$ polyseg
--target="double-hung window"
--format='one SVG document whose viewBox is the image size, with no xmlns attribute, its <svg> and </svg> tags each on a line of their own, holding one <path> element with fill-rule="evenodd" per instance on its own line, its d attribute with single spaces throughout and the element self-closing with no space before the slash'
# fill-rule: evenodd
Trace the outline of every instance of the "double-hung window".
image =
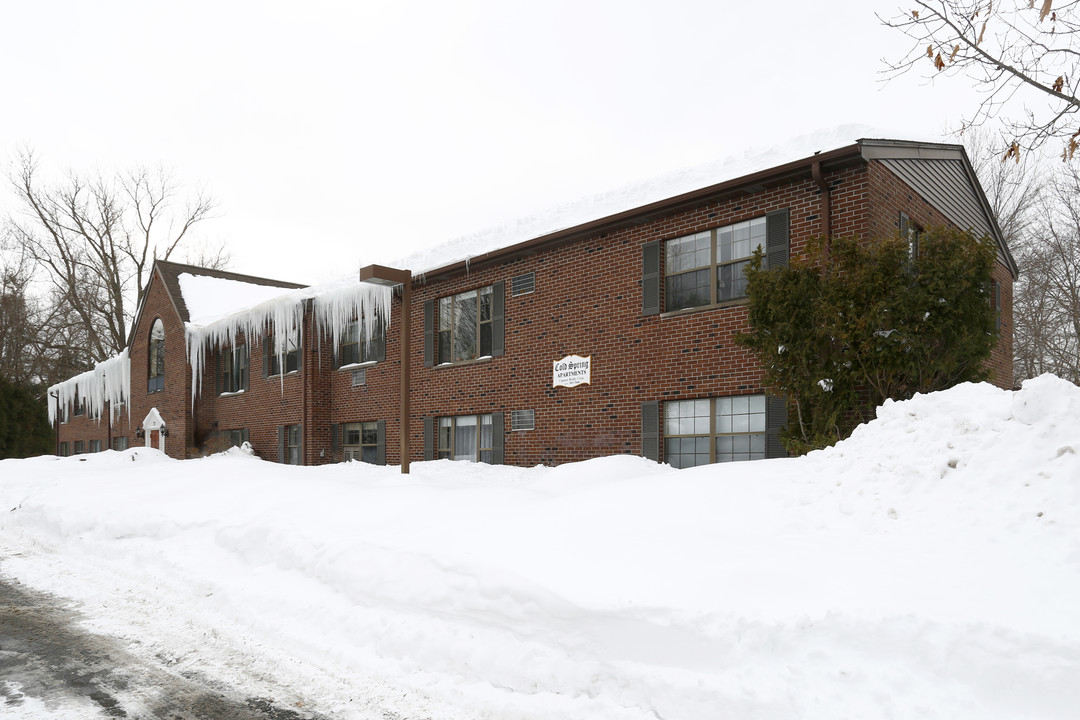
<svg viewBox="0 0 1080 720">
<path fill-rule="evenodd" d="M 266 336 L 265 362 L 268 376 L 275 376 L 299 371 L 299 339 L 294 336 L 288 336 L 282 340 L 281 346 L 278 345 L 278 338 L 271 334 Z"/>
<path fill-rule="evenodd" d="M 221 390 L 224 393 L 239 392 L 248 388 L 248 380 L 249 364 L 248 347 L 245 343 L 231 348 L 222 349 Z"/>
<path fill-rule="evenodd" d="M 440 298 L 438 308 L 438 362 L 458 362 L 492 355 L 492 313 L 493 297 L 491 285 L 482 288 Z"/>
<path fill-rule="evenodd" d="M 129 440 L 127 436 L 118 436 L 113 438 L 113 450 L 120 451 L 127 450 L 129 446 Z"/>
<path fill-rule="evenodd" d="M 461 460 L 475 462 L 494 463 L 494 423 L 492 414 L 452 416 L 437 418 L 437 459 Z"/>
<path fill-rule="evenodd" d="M 490 285 L 425 302 L 425 366 L 465 362 L 481 358 L 502 356 L 504 352 L 504 281 Z"/>
<path fill-rule="evenodd" d="M 337 357 L 338 367 L 383 360 L 385 356 L 385 332 L 381 323 L 376 323 L 374 332 L 370 338 L 364 330 L 364 323 L 360 321 L 352 321 L 346 327 L 339 344 Z"/>
<path fill-rule="evenodd" d="M 302 425 L 298 424 L 278 426 L 278 462 L 293 465 L 302 465 Z"/>
<path fill-rule="evenodd" d="M 745 270 L 755 249 L 766 247 L 766 217 L 761 217 L 669 240 L 665 244 L 665 271 L 666 309 L 670 311 L 687 308 L 711 305 L 744 297 L 746 293 Z"/>
<path fill-rule="evenodd" d="M 642 314 L 647 316 L 693 308 L 708 308 L 743 298 L 747 290 L 746 270 L 756 249 L 762 247 L 765 268 L 779 268 L 787 265 L 790 251 L 790 212 L 787 208 L 767 212 L 764 216 L 667 240 L 652 240 L 642 245 Z"/>
<path fill-rule="evenodd" d="M 664 460 L 674 467 L 681 468 L 719 462 L 761 459 L 766 458 L 766 400 L 764 395 L 750 395 L 664 402 Z"/>
<path fill-rule="evenodd" d="M 344 459 L 349 460 L 355 460 L 375 464 L 379 462 L 379 445 L 380 441 L 378 423 L 374 421 L 369 422 L 351 423 L 344 424 L 342 428 L 342 448 Z"/>
</svg>

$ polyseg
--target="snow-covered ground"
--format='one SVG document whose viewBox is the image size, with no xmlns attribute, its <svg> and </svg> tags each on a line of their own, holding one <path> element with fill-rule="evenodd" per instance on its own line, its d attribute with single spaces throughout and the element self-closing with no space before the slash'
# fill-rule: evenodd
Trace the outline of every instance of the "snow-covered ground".
<svg viewBox="0 0 1080 720">
<path fill-rule="evenodd" d="M 283 467 L 239 452 L 181 463 L 144 448 L 88 456 L 0 461 L 0 571 L 33 587 L 74 599 L 92 628 L 131 640 L 131 648 L 246 687 L 290 688 L 304 707 L 332 718 L 381 718 L 385 710 L 406 718 L 758 719 L 773 718 L 1077 718 L 1080 706 L 1080 388 L 1046 375 L 1014 393 L 974 384 L 880 408 L 879 417 L 837 447 L 801 458 L 676 470 L 627 455 L 552 468 L 522 469 L 440 461 L 412 464 L 413 474 L 356 463 L 310 468 Z"/>
</svg>

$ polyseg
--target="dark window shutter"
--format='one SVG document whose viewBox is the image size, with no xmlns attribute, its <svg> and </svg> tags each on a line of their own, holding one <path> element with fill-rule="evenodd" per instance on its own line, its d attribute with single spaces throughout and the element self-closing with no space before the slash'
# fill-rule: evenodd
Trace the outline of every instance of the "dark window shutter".
<svg viewBox="0 0 1080 720">
<path fill-rule="evenodd" d="M 435 456 L 434 447 L 434 419 L 429 416 L 424 418 L 424 460 L 433 460 Z"/>
<path fill-rule="evenodd" d="M 425 367 L 430 367 L 434 365 L 434 346 L 435 344 L 434 319 L 435 300 L 427 300 L 424 304 L 424 363 Z"/>
<path fill-rule="evenodd" d="M 505 438 L 504 421 L 504 413 L 500 412 L 492 412 L 493 434 L 493 443 L 492 447 L 494 464 L 504 464 L 504 442 Z"/>
<path fill-rule="evenodd" d="M 246 427 L 241 430 L 241 443 L 250 442 L 249 435 L 249 431 Z"/>
<path fill-rule="evenodd" d="M 220 395 L 223 389 L 222 386 L 222 380 L 224 372 L 224 353 L 220 350 L 219 350 L 213 363 L 215 379 L 215 394 Z"/>
<path fill-rule="evenodd" d="M 278 463 L 285 463 L 286 426 L 277 426 L 278 436 Z"/>
<path fill-rule="evenodd" d="M 340 451 L 340 445 L 339 434 L 341 429 L 339 425 L 333 422 L 330 427 L 331 431 L 331 452 L 334 456 Z"/>
<path fill-rule="evenodd" d="M 641 403 L 642 451 L 642 457 L 658 462 L 660 461 L 659 442 L 659 405 L 657 401 Z"/>
<path fill-rule="evenodd" d="M 297 370 L 301 372 L 303 368 L 304 350 L 304 333 L 300 330 L 297 341 Z"/>
<path fill-rule="evenodd" d="M 262 376 L 265 378 L 270 376 L 271 364 L 271 358 L 272 352 L 271 348 L 272 344 L 272 336 L 268 334 L 263 337 L 263 367 Z"/>
<path fill-rule="evenodd" d="M 779 458 L 788 457 L 788 453 L 779 437 L 779 432 L 787 423 L 787 401 L 785 397 L 770 395 L 766 395 L 766 458 Z"/>
<path fill-rule="evenodd" d="M 492 355 L 497 357 L 504 355 L 505 347 L 504 299 L 505 283 L 501 281 L 492 285 Z"/>
<path fill-rule="evenodd" d="M 386 465 L 385 420 L 376 420 L 377 436 L 377 447 L 376 464 L 381 465 Z"/>
<path fill-rule="evenodd" d="M 789 252 L 789 209 L 784 209 L 766 213 L 766 265 L 768 269 L 788 266 Z"/>
<path fill-rule="evenodd" d="M 642 252 L 642 265 L 643 269 L 642 282 L 642 315 L 659 315 L 661 292 L 660 261 L 661 241 L 652 241 L 644 244 Z"/>
</svg>

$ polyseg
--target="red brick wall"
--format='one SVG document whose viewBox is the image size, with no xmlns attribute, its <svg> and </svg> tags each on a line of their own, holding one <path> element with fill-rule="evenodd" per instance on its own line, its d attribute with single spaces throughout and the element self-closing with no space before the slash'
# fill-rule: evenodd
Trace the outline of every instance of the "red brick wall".
<svg viewBox="0 0 1080 720">
<path fill-rule="evenodd" d="M 411 460 L 422 459 L 424 417 L 504 412 L 504 460 L 510 464 L 562 463 L 601 455 L 641 452 L 641 402 L 761 393 L 761 371 L 748 351 L 734 345 L 734 334 L 745 327 L 746 304 L 650 316 L 641 315 L 642 245 L 757 217 L 776 209 L 789 208 L 791 253 L 800 255 L 823 230 L 821 193 L 810 179 L 706 204 L 647 223 L 598 235 L 550 250 L 438 281 L 417 280 L 413 290 L 410 365 L 412 384 L 409 443 Z M 184 358 L 182 329 L 159 282 L 153 283 L 132 350 L 132 416 L 135 426 L 155 403 L 171 428 L 181 428 L 191 448 L 202 444 L 217 431 L 247 428 L 254 450 L 265 459 L 277 459 L 277 426 L 303 423 L 305 464 L 333 461 L 330 423 L 385 420 L 387 463 L 399 464 L 400 299 L 395 300 L 384 360 L 366 369 L 366 385 L 353 388 L 351 371 L 333 369 L 330 342 L 319 337 L 307 315 L 302 372 L 284 377 L 263 378 L 262 338 L 251 338 L 249 388 L 242 394 L 221 397 L 215 390 L 216 353 L 190 423 L 190 371 Z M 424 301 L 500 282 L 505 282 L 505 355 L 488 360 L 441 367 L 424 367 Z M 830 173 L 832 234 L 867 238 L 895 233 L 901 209 L 926 228 L 943 221 L 941 215 L 887 169 L 875 162 Z M 150 395 L 145 392 L 148 332 L 155 316 L 166 320 L 166 390 Z M 592 384 L 572 388 L 552 388 L 552 363 L 568 354 L 592 356 Z M 1011 326 L 1007 328 L 991 363 L 997 384 L 1011 387 Z M 521 409 L 535 410 L 535 430 L 510 432 L 510 412 Z M 534 271 L 536 292 L 512 298 L 511 277 Z M 1002 285 L 1003 317 L 1011 318 L 1011 278 L 1000 264 L 994 274 Z M 184 455 L 175 435 L 167 443 L 170 455 Z"/>
<path fill-rule="evenodd" d="M 899 212 L 904 211 L 919 226 L 926 228 L 947 224 L 952 225 L 944 216 L 914 190 L 879 162 L 870 162 L 869 169 L 873 187 L 871 222 L 874 237 L 883 237 L 899 232 Z M 1000 286 L 1001 308 L 1001 324 L 998 341 L 988 363 L 991 374 L 989 381 L 1004 389 L 1013 389 L 1012 287 L 1014 279 L 1003 260 L 999 256 L 992 271 L 992 277 Z"/>
<path fill-rule="evenodd" d="M 190 418 L 191 396 L 191 370 L 186 360 L 185 331 L 162 281 L 155 273 L 150 282 L 145 296 L 143 309 L 133 333 L 129 354 L 131 365 L 131 420 L 133 428 L 139 428 L 151 408 L 156 407 L 170 432 L 165 442 L 166 452 L 169 456 L 180 459 L 186 457 L 186 447 L 191 445 L 192 429 Z M 149 352 L 149 336 L 154 322 L 158 317 L 162 320 L 165 334 L 164 341 L 165 369 L 163 390 L 151 393 L 147 387 Z M 129 440 L 131 446 L 144 444 L 145 440 L 136 438 L 133 431 Z"/>
</svg>

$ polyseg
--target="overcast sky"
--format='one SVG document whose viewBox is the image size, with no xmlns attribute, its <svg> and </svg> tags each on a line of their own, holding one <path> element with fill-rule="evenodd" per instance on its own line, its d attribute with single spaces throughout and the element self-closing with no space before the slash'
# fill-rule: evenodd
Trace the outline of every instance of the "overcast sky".
<svg viewBox="0 0 1080 720">
<path fill-rule="evenodd" d="M 860 122 L 907 137 L 942 137 L 972 108 L 959 80 L 928 87 L 916 75 L 880 84 L 881 57 L 902 55 L 906 39 L 880 25 L 874 14 L 896 15 L 898 2 L 871 0 L 745 2 L 504 0 L 444 1 L 173 2 L 68 0 L 8 3 L 0 15 L 0 50 L 5 94 L 0 121 L 0 158 L 6 162 L 22 146 L 32 146 L 49 170 L 112 170 L 143 164 L 169 166 L 186 187 L 206 186 L 220 202 L 219 217 L 203 226 L 203 237 L 229 245 L 232 270 L 300 282 L 319 282 L 563 202 L 836 125 Z M 10 197 L 0 194 L 1 212 L 11 210 Z"/>
</svg>

